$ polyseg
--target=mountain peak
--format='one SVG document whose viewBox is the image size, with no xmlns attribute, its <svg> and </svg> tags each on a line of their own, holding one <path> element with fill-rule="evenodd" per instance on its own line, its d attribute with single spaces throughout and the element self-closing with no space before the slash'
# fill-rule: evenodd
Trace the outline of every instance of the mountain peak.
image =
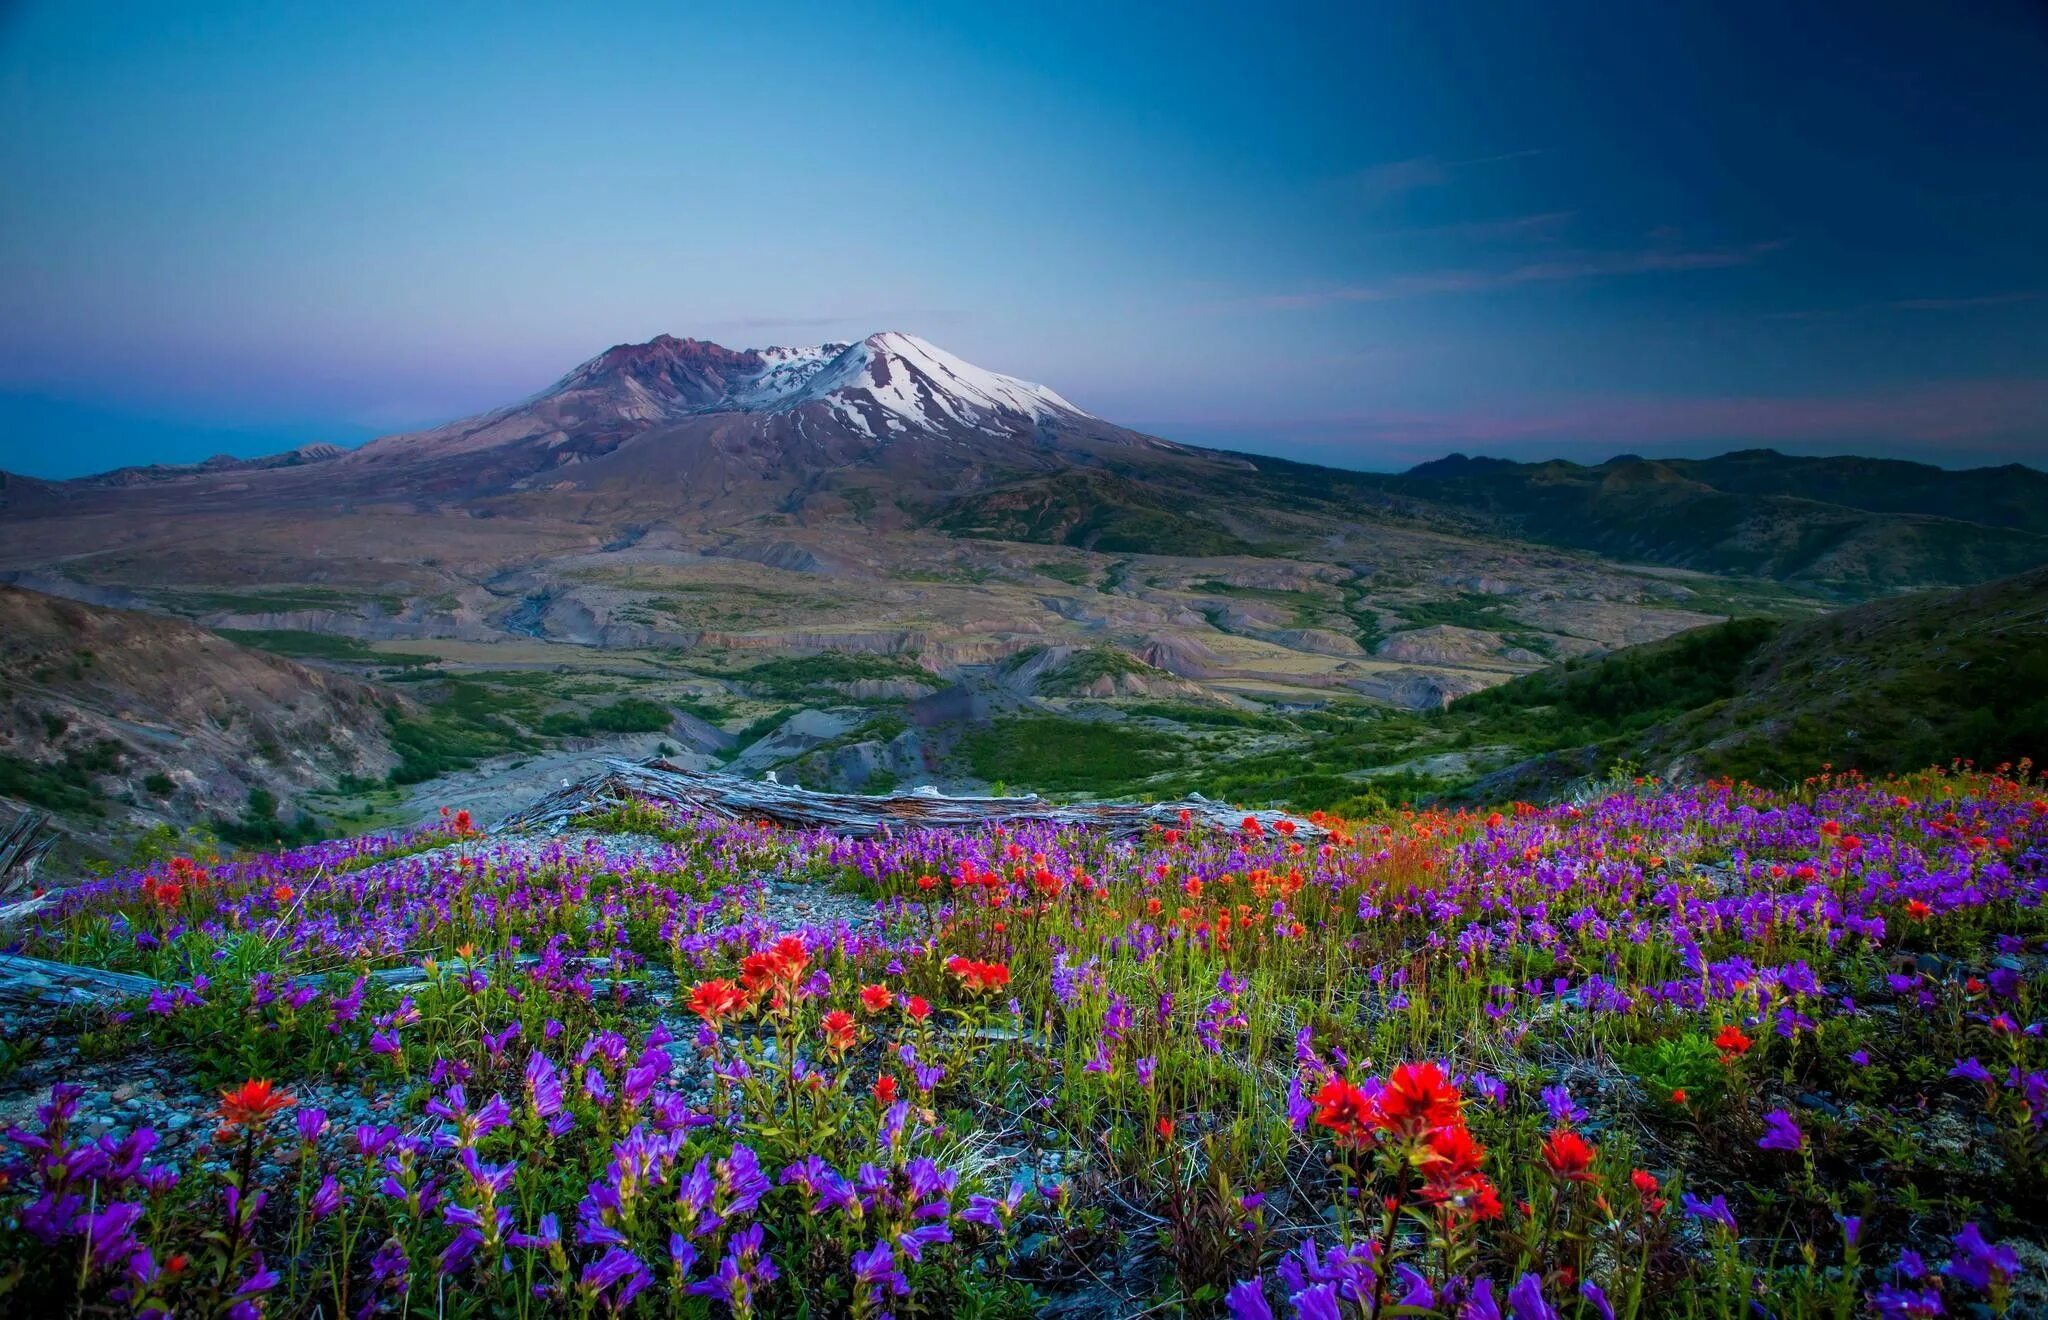
<svg viewBox="0 0 2048 1320">
<path fill-rule="evenodd" d="M 847 424 L 877 435 L 876 426 L 899 431 L 909 426 L 927 430 L 970 429 L 995 433 L 1022 419 L 1035 424 L 1063 418 L 1084 419 L 1091 416 L 1048 387 L 978 367 L 913 334 L 886 330 L 869 336 L 833 359 L 788 406 L 826 402 Z"/>
</svg>

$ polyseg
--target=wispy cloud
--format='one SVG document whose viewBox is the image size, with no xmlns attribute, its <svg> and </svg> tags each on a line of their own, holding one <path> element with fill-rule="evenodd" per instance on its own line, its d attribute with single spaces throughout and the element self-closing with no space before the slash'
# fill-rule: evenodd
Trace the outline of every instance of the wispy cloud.
<svg viewBox="0 0 2048 1320">
<path fill-rule="evenodd" d="M 1479 293 L 1529 285 L 1656 273 L 1728 268 L 1749 265 L 1784 245 L 1775 241 L 1735 247 L 1700 249 L 1657 247 L 1637 250 L 1571 253 L 1497 269 L 1448 270 L 1398 276 L 1374 283 L 1337 285 L 1301 291 L 1259 295 L 1239 303 L 1274 310 L 1305 310 L 1349 303 L 1365 303 L 1444 295 Z"/>
<path fill-rule="evenodd" d="M 1429 225 L 1409 226 L 1373 231 L 1368 238 L 1443 237 L 1473 242 L 1496 242 L 1506 240 L 1550 240 L 1558 236 L 1576 216 L 1577 212 L 1566 210 Z"/>
<path fill-rule="evenodd" d="M 1447 159 L 1434 155 L 1425 155 L 1377 164 L 1360 170 L 1349 176 L 1348 182 L 1362 196 L 1375 200 L 1384 200 L 1420 190 L 1448 186 L 1461 173 L 1472 168 L 1545 154 L 1546 149 L 1534 148 L 1459 159 Z"/>
<path fill-rule="evenodd" d="M 1800 309 L 1768 313 L 1763 319 L 1793 321 L 1826 320 L 1885 311 L 1958 312 L 2042 301 L 2048 294 L 2038 290 L 2018 290 L 1971 296 L 1907 298 L 1860 304 L 1847 307 Z"/>
<path fill-rule="evenodd" d="M 2040 291 L 2028 290 L 2005 292 L 1965 297 L 1940 297 L 1897 300 L 1887 305 L 1898 309 L 1920 311 L 1955 311 L 2039 301 L 2045 295 Z"/>
</svg>

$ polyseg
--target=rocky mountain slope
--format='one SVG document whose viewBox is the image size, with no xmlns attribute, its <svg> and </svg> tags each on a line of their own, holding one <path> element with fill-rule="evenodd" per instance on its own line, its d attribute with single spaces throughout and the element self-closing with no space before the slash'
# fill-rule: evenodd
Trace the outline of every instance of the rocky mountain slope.
<svg viewBox="0 0 2048 1320">
<path fill-rule="evenodd" d="M 55 810 L 90 834 L 165 822 L 183 825 L 214 818 L 242 821 L 257 791 L 259 813 L 288 823 L 307 791 L 330 787 L 343 775 L 382 776 L 396 763 L 388 742 L 385 712 L 397 699 L 361 682 L 236 644 L 182 621 L 130 611 L 101 608 L 0 585 L 0 798 Z"/>
</svg>

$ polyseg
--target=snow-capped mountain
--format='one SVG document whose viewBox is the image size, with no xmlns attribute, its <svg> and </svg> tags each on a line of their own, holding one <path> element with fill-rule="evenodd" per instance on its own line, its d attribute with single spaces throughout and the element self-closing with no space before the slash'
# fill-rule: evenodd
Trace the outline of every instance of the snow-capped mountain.
<svg viewBox="0 0 2048 1320">
<path fill-rule="evenodd" d="M 768 407 L 786 409 L 822 402 L 848 425 L 872 435 L 915 427 L 937 431 L 961 426 L 998 434 L 1003 419 L 1086 418 L 1090 416 L 1047 387 L 977 367 L 913 335 L 886 331 L 842 348 L 795 389 L 775 398 Z"/>
<path fill-rule="evenodd" d="M 620 413 L 652 420 L 719 411 L 776 412 L 824 402 L 857 429 L 877 415 L 886 428 L 980 426 L 1000 413 L 1035 419 L 1061 414 L 1084 418 L 1087 414 L 1045 386 L 980 368 L 916 336 L 889 330 L 851 344 L 733 350 L 702 341 L 661 336 L 645 344 L 617 346 L 578 367 L 528 403 L 596 391 L 616 396 Z"/>
<path fill-rule="evenodd" d="M 562 457 L 594 457 L 639 433 L 726 414 L 787 418 L 804 437 L 877 443 L 908 435 L 1005 437 L 1031 435 L 1062 425 L 1094 430 L 1104 425 L 1048 387 L 978 367 L 916 336 L 891 330 L 848 344 L 735 350 L 702 340 L 661 335 L 645 343 L 616 346 L 577 366 L 547 389 L 508 407 L 423 432 L 381 438 L 356 453 L 354 461 L 371 463 L 472 454 L 536 442 Z"/>
</svg>

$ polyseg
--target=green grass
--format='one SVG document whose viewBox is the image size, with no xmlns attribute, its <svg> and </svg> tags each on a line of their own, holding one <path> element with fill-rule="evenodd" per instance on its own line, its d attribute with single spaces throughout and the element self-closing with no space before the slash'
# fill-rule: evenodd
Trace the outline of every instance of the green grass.
<svg viewBox="0 0 2048 1320">
<path fill-rule="evenodd" d="M 987 781 L 1049 793 L 1088 792 L 1115 794 L 1130 790 L 1137 782 L 1174 766 L 1180 742 L 1169 735 L 1126 725 L 1037 716 L 999 720 L 990 726 L 969 731 L 958 744 L 959 754 L 973 775 Z"/>
<path fill-rule="evenodd" d="M 1452 626 L 1489 631 L 1522 628 L 1521 624 L 1511 616 L 1505 603 L 1498 598 L 1481 593 L 1462 592 L 1453 598 L 1420 602 L 1391 603 L 1387 607 L 1401 617 L 1403 629 L 1437 626 Z"/>
<path fill-rule="evenodd" d="M 250 791 L 241 817 L 232 820 L 217 817 L 210 824 L 211 832 L 223 842 L 242 848 L 279 850 L 319 841 L 330 835 L 324 824 L 310 815 L 302 812 L 289 822 L 279 819 L 277 799 L 269 790 L 257 786 Z"/>
<path fill-rule="evenodd" d="M 901 657 L 860 653 L 828 652 L 814 655 L 781 657 L 755 664 L 733 675 L 736 679 L 771 697 L 795 697 L 830 689 L 831 684 L 904 678 L 930 681 L 931 675 L 914 663 Z"/>
<path fill-rule="evenodd" d="M 1743 670 L 1762 645 L 1777 634 L 1779 626 L 1774 620 L 1743 619 L 1686 632 L 1665 642 L 1592 659 L 1576 659 L 1464 698 L 1454 704 L 1450 719 L 1526 736 L 1536 732 L 1515 722 L 1519 716 L 1543 710 L 1543 723 L 1554 731 L 1544 737 L 1566 746 L 1632 732 L 1731 695 Z"/>
<path fill-rule="evenodd" d="M 240 645 L 294 658 L 361 664 L 376 664 L 403 668 L 428 666 L 438 663 L 438 657 L 380 652 L 357 638 L 299 630 L 259 630 L 219 629 L 217 634 Z"/>
<path fill-rule="evenodd" d="M 1080 587 L 1090 586 L 1094 577 L 1094 569 L 1086 563 L 1043 562 L 1032 565 L 1032 570 L 1039 575 Z"/>
<path fill-rule="evenodd" d="M 938 530 L 954 536 L 1076 547 L 1105 553 L 1207 555 L 1251 553 L 1255 548 L 1216 522 L 1176 506 L 1169 495 L 1123 477 L 1097 472 L 1074 472 L 964 497 L 941 508 L 929 521 Z"/>
</svg>

